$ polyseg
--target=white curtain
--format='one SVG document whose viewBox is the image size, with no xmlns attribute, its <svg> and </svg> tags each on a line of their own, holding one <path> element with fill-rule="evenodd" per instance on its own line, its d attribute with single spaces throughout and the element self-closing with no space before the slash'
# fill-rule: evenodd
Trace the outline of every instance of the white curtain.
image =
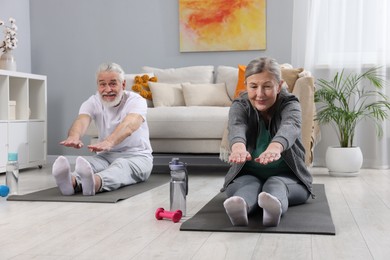
<svg viewBox="0 0 390 260">
<path fill-rule="evenodd" d="M 315 78 L 322 78 L 330 80 L 334 73 L 343 69 L 349 72 L 360 72 L 368 67 L 381 66 L 383 74 L 390 83 L 390 1 L 386 0 L 294 0 L 292 50 L 292 64 L 296 67 L 303 67 L 311 72 Z M 378 138 L 375 131 L 374 123 L 370 121 L 364 121 L 359 124 L 355 138 L 355 145 L 360 146 L 364 156 L 363 167 L 386 169 L 390 167 L 390 124 L 388 120 L 382 124 L 384 134 L 382 138 Z M 331 127 L 321 126 L 322 132 L 322 139 L 315 149 L 314 160 L 314 166 L 324 166 L 325 153 L 328 146 L 339 144 Z M 390 84 L 382 91 L 390 97 Z"/>
</svg>

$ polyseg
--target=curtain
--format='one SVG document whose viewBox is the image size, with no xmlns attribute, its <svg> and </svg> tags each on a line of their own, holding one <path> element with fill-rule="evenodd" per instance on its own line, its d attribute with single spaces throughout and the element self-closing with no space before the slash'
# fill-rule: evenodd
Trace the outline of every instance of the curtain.
<svg viewBox="0 0 390 260">
<path fill-rule="evenodd" d="M 292 39 L 292 64 L 296 67 L 302 67 L 311 72 L 315 78 L 331 79 L 335 73 L 343 69 L 347 72 L 361 72 L 368 68 L 380 66 L 382 75 L 390 82 L 390 1 L 386 0 L 294 0 Z M 385 169 L 390 167 L 390 119 L 382 123 L 383 134 L 382 138 L 377 137 L 373 121 L 366 120 L 359 123 L 355 136 L 355 145 L 361 148 L 364 158 L 363 167 Z M 339 144 L 333 129 L 327 126 L 321 126 L 322 136 L 320 143 L 316 146 L 314 156 L 314 166 L 325 166 L 325 153 L 328 146 L 335 146 Z M 390 84 L 382 92 L 390 97 Z"/>
</svg>

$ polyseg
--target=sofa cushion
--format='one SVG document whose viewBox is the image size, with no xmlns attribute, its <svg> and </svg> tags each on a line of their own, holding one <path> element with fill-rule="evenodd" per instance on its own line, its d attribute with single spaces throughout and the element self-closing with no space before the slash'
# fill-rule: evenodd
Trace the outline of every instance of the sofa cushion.
<svg viewBox="0 0 390 260">
<path fill-rule="evenodd" d="M 182 86 L 184 98 L 186 106 L 231 106 L 231 101 L 227 93 L 225 83 L 209 84 L 199 84 L 183 83 Z"/>
<path fill-rule="evenodd" d="M 237 84 L 238 78 L 238 69 L 237 67 L 223 66 L 218 66 L 216 72 L 216 83 L 225 83 L 226 85 L 227 92 L 231 100 L 233 100 L 234 99 L 234 95 Z"/>
<path fill-rule="evenodd" d="M 168 154 L 177 153 L 182 153 L 186 154 L 190 153 L 197 154 L 219 154 L 220 150 L 221 140 L 220 138 L 210 139 L 211 138 L 203 139 L 174 139 L 176 138 L 169 139 L 165 139 L 152 138 L 151 141 L 151 145 L 154 153 L 170 153 Z M 205 163 L 202 159 L 203 157 L 196 156 L 197 158 Z"/>
<path fill-rule="evenodd" d="M 244 65 L 238 65 L 238 78 L 234 95 L 234 98 L 240 97 L 238 96 L 244 91 L 246 91 L 245 80 L 245 72 L 246 66 Z"/>
<path fill-rule="evenodd" d="M 186 82 L 193 83 L 213 83 L 214 77 L 214 66 L 196 66 L 176 68 L 163 69 L 145 66 L 141 69 L 147 73 L 153 73 L 157 77 L 159 82 L 170 83 L 182 83 Z"/>
<path fill-rule="evenodd" d="M 181 84 L 173 84 L 154 82 L 149 82 L 149 86 L 152 93 L 154 107 L 169 106 L 184 106 L 185 104 Z"/>
<path fill-rule="evenodd" d="M 216 107 L 200 106 L 188 107 L 184 106 L 182 107 L 170 107 L 148 108 L 147 114 L 147 118 L 150 134 L 150 138 L 173 138 L 178 139 L 182 138 L 197 139 L 205 139 L 214 138 L 221 139 L 228 120 L 229 107 Z"/>
</svg>

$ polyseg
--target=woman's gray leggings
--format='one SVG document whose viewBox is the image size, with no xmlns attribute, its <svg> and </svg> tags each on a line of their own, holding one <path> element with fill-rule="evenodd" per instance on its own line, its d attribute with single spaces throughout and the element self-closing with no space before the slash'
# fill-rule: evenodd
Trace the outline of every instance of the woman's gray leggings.
<svg viewBox="0 0 390 260">
<path fill-rule="evenodd" d="M 246 202 L 248 206 L 248 213 L 252 212 L 259 207 L 258 204 L 258 194 L 264 191 L 279 199 L 282 206 L 282 214 L 286 212 L 289 206 L 291 206 L 305 203 L 309 197 L 310 194 L 306 187 L 292 174 L 284 174 L 282 175 L 272 176 L 265 180 L 259 178 L 252 175 L 243 175 L 237 178 L 227 187 L 226 191 L 227 197 L 237 196 L 242 197 Z"/>
</svg>

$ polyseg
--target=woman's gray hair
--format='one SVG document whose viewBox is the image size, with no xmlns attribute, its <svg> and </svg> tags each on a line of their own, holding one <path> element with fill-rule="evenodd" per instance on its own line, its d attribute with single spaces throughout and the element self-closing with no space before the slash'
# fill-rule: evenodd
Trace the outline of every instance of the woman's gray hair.
<svg viewBox="0 0 390 260">
<path fill-rule="evenodd" d="M 245 81 L 249 76 L 267 71 L 273 75 L 277 82 L 278 83 L 280 83 L 281 79 L 281 71 L 280 66 L 275 59 L 270 58 L 266 57 L 261 57 L 251 61 L 247 66 L 245 72 Z"/>
<path fill-rule="evenodd" d="M 118 64 L 110 62 L 111 63 L 103 63 L 99 65 L 96 75 L 96 80 L 101 72 L 114 72 L 118 73 L 119 79 L 122 84 L 125 78 L 125 74 L 121 66 Z"/>
</svg>

